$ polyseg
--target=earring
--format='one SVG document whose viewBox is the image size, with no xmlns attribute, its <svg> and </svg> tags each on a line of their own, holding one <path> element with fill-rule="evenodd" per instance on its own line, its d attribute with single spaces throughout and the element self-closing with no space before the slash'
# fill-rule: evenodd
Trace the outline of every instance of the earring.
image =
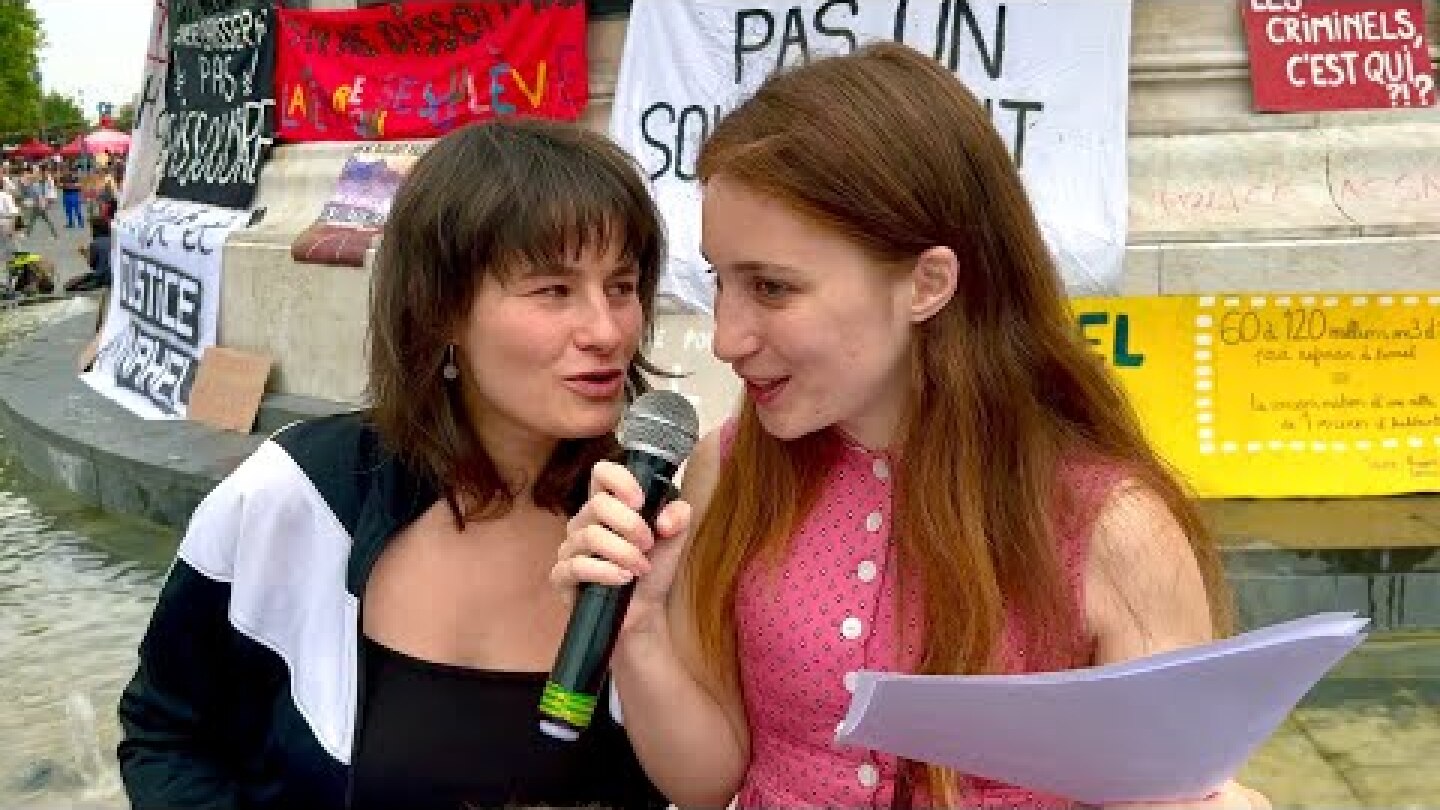
<svg viewBox="0 0 1440 810">
<path fill-rule="evenodd" d="M 459 369 L 455 362 L 455 347 L 453 343 L 447 346 L 445 362 L 442 368 L 442 376 L 448 381 L 455 381 L 459 376 Z"/>
</svg>

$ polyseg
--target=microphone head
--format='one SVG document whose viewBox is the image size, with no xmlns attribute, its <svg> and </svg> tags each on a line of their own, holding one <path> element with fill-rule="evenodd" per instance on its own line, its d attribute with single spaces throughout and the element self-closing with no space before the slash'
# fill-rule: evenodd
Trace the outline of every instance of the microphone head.
<svg viewBox="0 0 1440 810">
<path fill-rule="evenodd" d="M 698 419 L 695 409 L 684 395 L 668 391 L 651 391 L 636 399 L 625 414 L 620 427 L 620 440 L 624 449 L 644 451 L 678 465 L 687 458 L 698 438 Z"/>
</svg>

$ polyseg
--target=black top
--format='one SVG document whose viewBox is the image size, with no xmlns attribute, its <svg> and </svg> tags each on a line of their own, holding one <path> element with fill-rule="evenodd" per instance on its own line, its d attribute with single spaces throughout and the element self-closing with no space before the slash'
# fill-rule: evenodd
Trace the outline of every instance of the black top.
<svg viewBox="0 0 1440 810">
<path fill-rule="evenodd" d="M 364 638 L 367 696 L 353 759 L 352 810 L 469 810 L 473 808 L 536 806 L 578 806 L 664 808 L 667 803 L 645 776 L 633 753 L 623 728 L 611 717 L 606 700 L 597 707 L 592 725 L 574 742 L 560 742 L 538 731 L 538 704 L 548 674 L 481 670 L 417 659 Z"/>
</svg>

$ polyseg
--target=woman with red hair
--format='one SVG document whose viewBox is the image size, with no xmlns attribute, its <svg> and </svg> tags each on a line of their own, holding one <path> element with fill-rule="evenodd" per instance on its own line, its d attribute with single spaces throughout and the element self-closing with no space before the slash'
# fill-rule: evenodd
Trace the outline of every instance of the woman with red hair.
<svg viewBox="0 0 1440 810">
<path fill-rule="evenodd" d="M 623 467 L 602 463 L 593 471 L 591 500 L 574 519 L 551 578 L 564 590 L 581 581 L 637 584 L 612 665 L 632 740 L 649 774 L 678 805 L 757 807 L 1069 807 L 1073 801 L 832 742 L 860 669 L 936 674 L 1037 672 L 1105 664 L 1207 641 L 1228 630 L 1229 608 L 1218 553 L 1181 484 L 1149 446 L 1120 387 L 1075 330 L 1060 280 L 1012 161 L 982 106 L 944 67 L 905 46 L 886 43 L 775 75 L 719 124 L 699 155 L 703 191 L 702 247 L 716 280 L 714 350 L 746 383 L 740 414 L 702 441 L 688 462 L 682 499 L 661 513 L 653 534 L 636 513 L 641 491 Z M 1265 798 L 1232 782 L 1200 807 L 1266 807 Z"/>
</svg>

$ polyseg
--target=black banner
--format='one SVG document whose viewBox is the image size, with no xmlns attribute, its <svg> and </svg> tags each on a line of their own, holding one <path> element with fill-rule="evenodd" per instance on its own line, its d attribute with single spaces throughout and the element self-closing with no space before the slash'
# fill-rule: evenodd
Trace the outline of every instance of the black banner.
<svg viewBox="0 0 1440 810">
<path fill-rule="evenodd" d="M 246 208 L 252 203 L 261 166 L 268 157 L 275 131 L 274 67 L 276 19 L 272 0 L 245 0 L 231 3 L 232 8 L 171 28 L 171 59 L 166 85 L 166 109 L 159 119 L 157 171 L 160 176 L 158 192 L 161 197 L 206 203 L 231 208 Z"/>
<path fill-rule="evenodd" d="M 173 31 L 181 25 L 192 23 L 197 21 L 204 17 L 216 14 L 223 11 L 229 11 L 243 4 L 245 0 L 168 0 L 167 13 L 168 11 L 169 30 Z"/>
</svg>

